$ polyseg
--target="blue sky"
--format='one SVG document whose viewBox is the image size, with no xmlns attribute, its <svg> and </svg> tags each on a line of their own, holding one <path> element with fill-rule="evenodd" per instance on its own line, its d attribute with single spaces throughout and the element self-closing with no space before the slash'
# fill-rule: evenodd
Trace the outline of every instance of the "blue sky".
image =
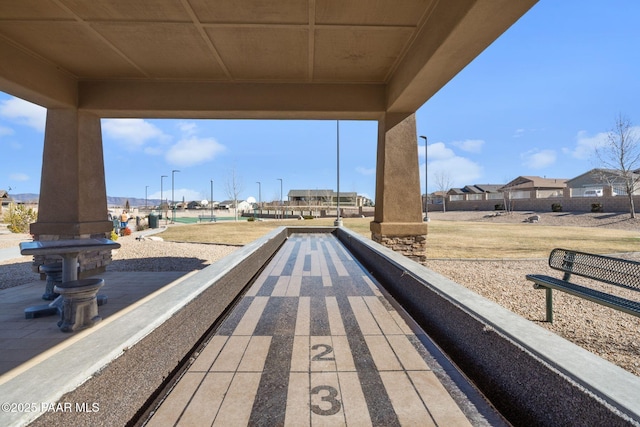
<svg viewBox="0 0 640 427">
<path fill-rule="evenodd" d="M 628 117 L 634 125 L 640 125 L 640 28 L 637 24 L 640 8 L 638 0 L 542 0 L 417 111 L 418 134 L 428 136 L 428 170 L 429 192 L 438 190 L 436 176 L 445 173 L 453 187 L 471 184 L 503 184 L 523 174 L 554 178 L 572 178 L 598 166 L 592 150 L 603 141 L 619 113 Z M 290 189 L 336 189 L 336 121 L 187 120 L 128 120 L 102 120 L 107 194 L 113 196 L 160 198 L 161 175 L 168 175 L 164 180 L 164 197 L 170 199 L 172 170 L 176 170 L 174 186 L 175 200 L 209 199 L 213 179 L 215 201 L 229 198 L 225 187 L 234 169 L 242 187 L 241 198 L 258 197 L 259 180 L 263 201 L 279 199 L 281 177 L 285 196 Z M 0 147 L 3 161 L 0 170 L 0 188 L 16 193 L 39 193 L 45 110 L 0 92 Z M 340 189 L 374 198 L 377 131 L 376 122 L 340 121 Z M 420 171 L 424 173 L 424 141 L 419 138 Z M 424 175 L 420 177 L 424 192 Z"/>
</svg>

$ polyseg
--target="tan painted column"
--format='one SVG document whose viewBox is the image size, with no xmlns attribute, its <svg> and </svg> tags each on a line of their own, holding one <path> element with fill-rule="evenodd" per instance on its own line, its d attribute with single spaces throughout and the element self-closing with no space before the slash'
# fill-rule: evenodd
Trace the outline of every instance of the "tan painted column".
<svg viewBox="0 0 640 427">
<path fill-rule="evenodd" d="M 47 113 L 38 215 L 38 221 L 31 225 L 31 232 L 36 240 L 52 240 L 109 236 L 113 223 L 107 219 L 107 205 L 100 118 L 95 115 L 73 109 L 50 109 Z M 103 254 L 88 254 L 79 261 L 86 266 L 80 271 L 99 269 L 108 262 Z"/>
<path fill-rule="evenodd" d="M 408 116 L 387 114 L 378 123 L 378 138 L 376 180 L 376 203 L 374 220 L 370 225 L 373 240 L 397 251 L 417 261 L 425 261 L 427 225 L 422 218 L 422 201 L 421 197 L 416 122 L 414 113 Z"/>
</svg>

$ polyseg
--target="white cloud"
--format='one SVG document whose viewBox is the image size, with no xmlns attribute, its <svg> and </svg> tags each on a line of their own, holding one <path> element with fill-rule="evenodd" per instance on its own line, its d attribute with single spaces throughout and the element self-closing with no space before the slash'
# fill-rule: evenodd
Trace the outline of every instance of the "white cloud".
<svg viewBox="0 0 640 427">
<path fill-rule="evenodd" d="M 357 168 L 356 166 L 356 171 L 361 174 L 366 176 L 373 175 L 375 174 L 376 170 L 375 168 L 367 168 L 359 166 Z"/>
<path fill-rule="evenodd" d="M 143 149 L 143 153 L 150 155 L 157 156 L 161 155 L 165 152 L 164 151 L 163 147 L 157 146 L 148 146 Z"/>
<path fill-rule="evenodd" d="M 601 132 L 593 136 L 589 136 L 586 131 L 579 131 L 576 137 L 576 146 L 572 149 L 564 149 L 563 151 L 578 159 L 588 159 L 594 156 L 596 148 L 601 147 L 607 143 L 608 136 L 608 132 Z"/>
<path fill-rule="evenodd" d="M 19 98 L 14 97 L 0 102 L 0 116 L 17 123 L 31 127 L 39 131 L 44 132 L 46 121 L 46 109 L 35 104 L 30 103 Z"/>
<path fill-rule="evenodd" d="M 9 179 L 13 181 L 27 181 L 29 180 L 29 176 L 27 174 L 21 173 L 13 173 L 9 175 Z"/>
<path fill-rule="evenodd" d="M 5 136 L 11 135 L 15 133 L 14 130 L 8 127 L 2 126 L 0 126 L 0 137 Z"/>
<path fill-rule="evenodd" d="M 481 166 L 469 159 L 457 156 L 452 157 L 440 159 L 435 161 L 429 162 L 428 166 L 429 182 L 429 187 L 430 191 L 441 190 L 435 180 L 435 177 L 439 174 L 445 174 L 450 180 L 451 187 L 460 187 L 474 183 L 482 176 L 483 170 Z M 422 164 L 421 170 L 425 167 Z"/>
<path fill-rule="evenodd" d="M 584 160 L 594 158 L 596 149 L 601 148 L 608 144 L 608 138 L 609 132 L 600 132 L 591 136 L 585 131 L 579 131 L 576 136 L 576 145 L 572 148 L 563 148 L 563 153 L 567 154 L 577 159 Z M 635 135 L 640 135 L 640 126 L 633 126 L 630 130 L 631 133 Z"/>
<path fill-rule="evenodd" d="M 160 129 L 146 120 L 140 119 L 102 119 L 102 129 L 107 137 L 114 140 L 121 145 L 132 150 L 140 148 L 149 142 L 155 140 L 162 143 L 170 138 Z"/>
<path fill-rule="evenodd" d="M 442 159 L 447 159 L 455 157 L 455 153 L 450 149 L 446 147 L 444 143 L 440 142 L 439 142 L 428 145 L 428 155 L 429 161 L 441 160 Z"/>
<path fill-rule="evenodd" d="M 531 128 L 527 129 L 521 128 L 519 128 L 515 130 L 513 135 L 511 136 L 514 138 L 518 138 L 529 135 L 533 133 L 542 132 L 546 129 L 544 128 Z"/>
<path fill-rule="evenodd" d="M 544 168 L 551 165 L 555 162 L 557 157 L 555 150 L 540 150 L 534 149 L 536 150 L 530 150 L 520 155 L 523 160 L 523 164 L 527 167 L 534 169 L 539 169 Z"/>
<path fill-rule="evenodd" d="M 195 122 L 189 121 L 179 121 L 177 125 L 179 130 L 183 135 L 188 136 L 195 135 L 197 132 L 197 125 Z"/>
<path fill-rule="evenodd" d="M 456 155 L 454 151 L 449 148 L 442 142 L 439 142 L 428 145 L 428 165 L 429 191 L 440 190 L 435 181 L 435 177 L 439 174 L 446 174 L 450 180 L 451 187 L 459 187 L 473 183 L 482 176 L 483 170 L 481 166 L 468 158 Z M 422 183 L 424 179 L 424 162 L 419 166 L 421 177 L 420 179 Z"/>
<path fill-rule="evenodd" d="M 200 138 L 193 136 L 187 139 L 183 139 L 179 141 L 169 149 L 165 155 L 165 158 L 168 163 L 180 166 L 189 166 L 206 162 L 213 159 L 219 153 L 225 150 L 225 147 L 217 142 L 214 138 Z"/>
<path fill-rule="evenodd" d="M 474 153 L 480 153 L 483 146 L 485 142 L 484 140 L 467 140 L 463 141 L 456 141 L 451 144 L 459 148 L 464 151 Z"/>
</svg>

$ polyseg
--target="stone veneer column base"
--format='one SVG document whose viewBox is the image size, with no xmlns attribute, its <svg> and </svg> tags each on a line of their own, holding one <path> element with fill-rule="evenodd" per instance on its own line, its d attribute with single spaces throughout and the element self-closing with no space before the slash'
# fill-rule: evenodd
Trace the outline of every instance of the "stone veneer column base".
<svg viewBox="0 0 640 427">
<path fill-rule="evenodd" d="M 374 233 L 372 233 L 372 240 L 407 257 L 417 262 L 422 263 L 426 262 L 426 235 L 401 236 L 385 235 Z"/>
<path fill-rule="evenodd" d="M 112 259 L 112 250 L 100 250 L 96 251 L 84 252 L 79 255 L 78 260 L 79 265 L 78 278 L 81 279 L 105 272 L 107 265 L 111 263 Z M 110 233 L 96 233 L 77 236 L 67 235 L 47 235 L 43 234 L 35 236 L 35 240 L 44 241 L 49 241 L 88 238 L 111 238 Z M 34 255 L 31 269 L 35 272 L 39 272 L 40 265 L 61 261 L 61 257 L 54 255 Z"/>
</svg>

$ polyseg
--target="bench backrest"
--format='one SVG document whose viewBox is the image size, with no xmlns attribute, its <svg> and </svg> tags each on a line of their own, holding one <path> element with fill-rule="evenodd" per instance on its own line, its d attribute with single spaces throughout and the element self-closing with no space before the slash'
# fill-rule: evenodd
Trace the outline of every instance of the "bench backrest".
<svg viewBox="0 0 640 427">
<path fill-rule="evenodd" d="M 564 280 L 569 280 L 571 274 L 574 274 L 606 283 L 640 291 L 640 262 L 564 249 L 557 248 L 553 249 L 549 257 L 549 266 L 554 269 L 565 272 Z"/>
</svg>

